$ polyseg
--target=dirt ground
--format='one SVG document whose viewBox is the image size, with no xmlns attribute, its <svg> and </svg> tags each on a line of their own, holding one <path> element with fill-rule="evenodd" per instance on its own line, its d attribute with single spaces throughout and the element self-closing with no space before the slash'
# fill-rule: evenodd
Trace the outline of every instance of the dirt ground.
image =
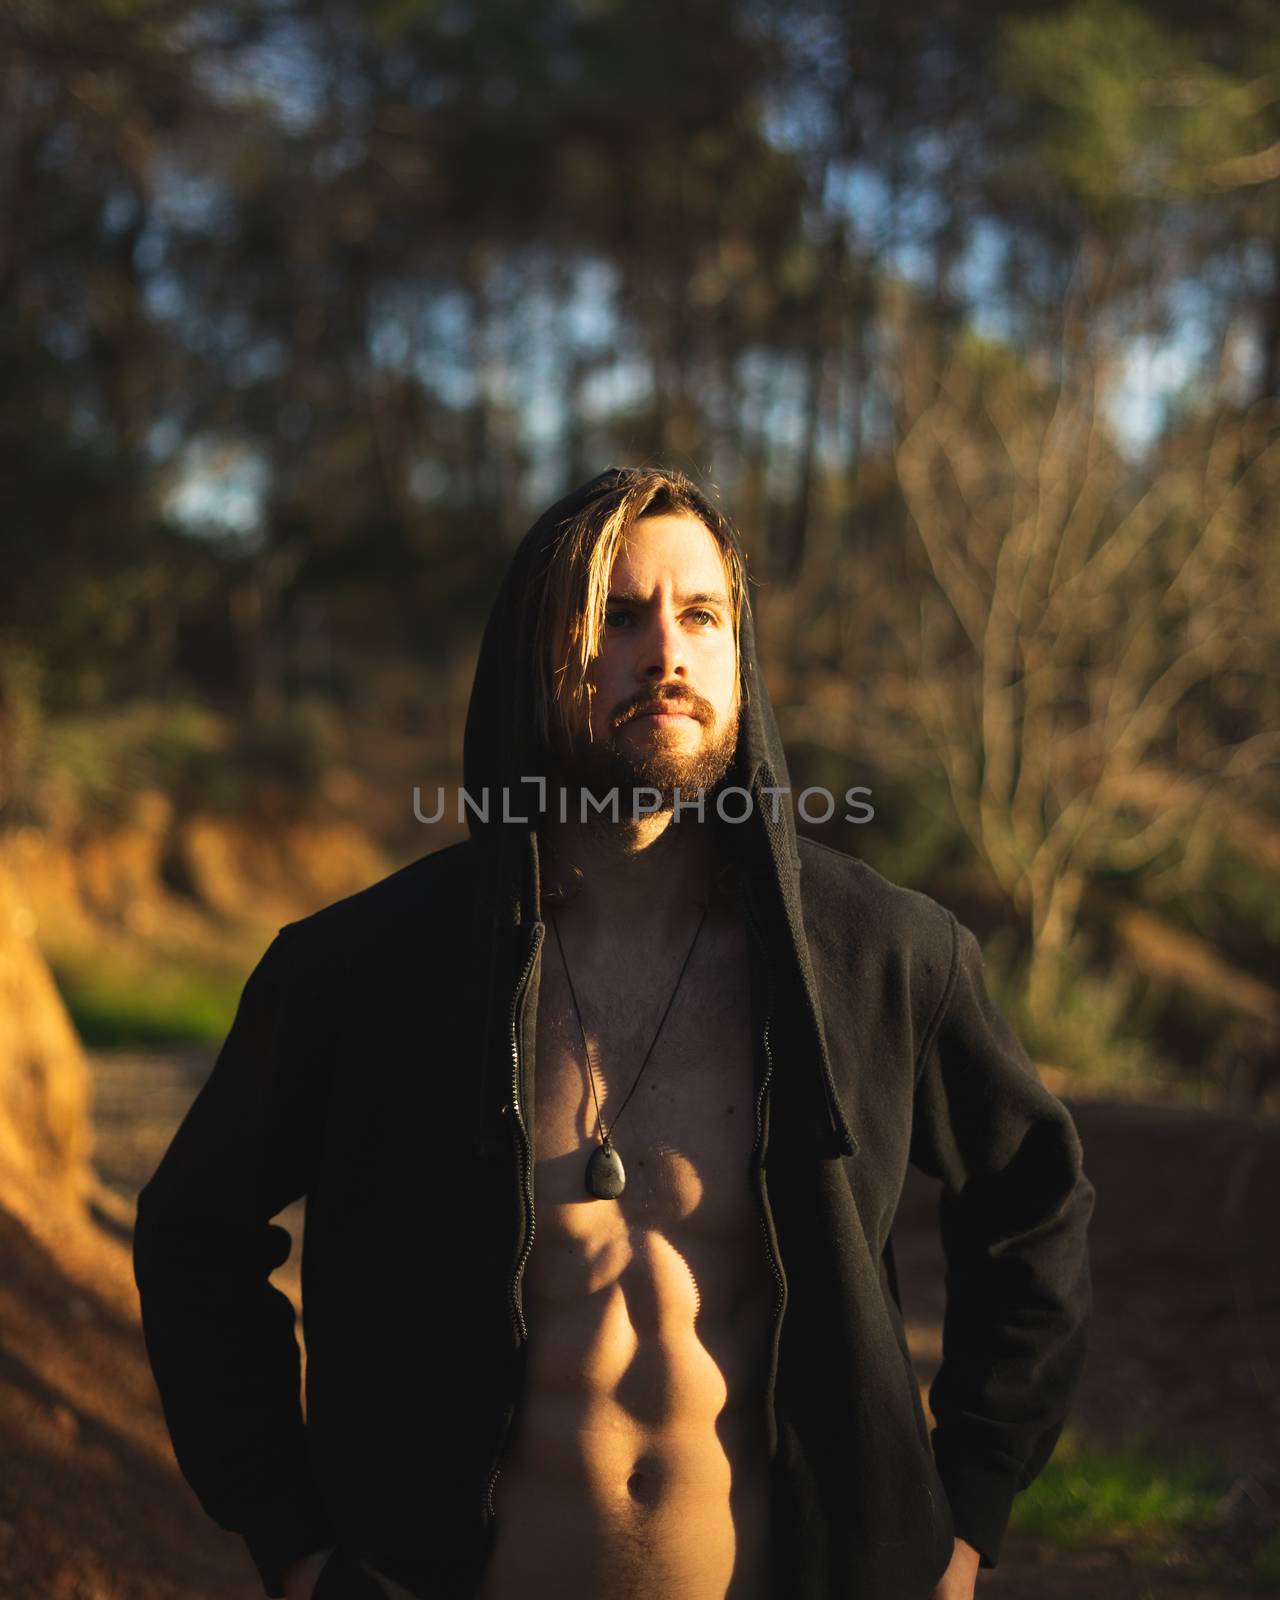
<svg viewBox="0 0 1280 1600">
<path fill-rule="evenodd" d="M 1203 1545 L 1170 1553 L 1176 1562 L 1222 1548 L 1237 1556 L 1280 1525 L 1280 1123 L 1202 1110 L 1095 1099 L 1068 1102 L 1084 1145 L 1086 1170 L 1098 1193 L 1090 1234 L 1094 1303 L 1087 1367 L 1072 1418 L 1082 1429 L 1103 1436 L 1149 1427 L 1176 1446 L 1211 1447 L 1229 1463 L 1222 1493 L 1232 1508 L 1219 1532 Z M 1032 1600 L 1141 1600 L 1165 1594 L 1187 1600 L 1242 1593 L 1236 1589 L 1196 1587 L 1177 1566 L 1152 1570 L 1124 1543 L 1066 1552 L 1009 1534 L 999 1567 L 981 1576 L 978 1594 Z M 937 1187 L 912 1172 L 894 1230 L 910 1343 L 923 1386 L 937 1369 L 944 1298 L 943 1260 L 935 1226 Z M 1280 1588 L 1243 1590 L 1275 1597 Z"/>
<path fill-rule="evenodd" d="M 5 1460 L 0 1475 L 0 1600 L 253 1600 L 262 1593 L 241 1543 L 209 1523 L 176 1470 L 141 1342 L 128 1263 L 128 1220 L 133 1200 L 211 1062 L 207 1051 L 165 1056 L 95 1056 L 99 1170 L 106 1188 L 95 1226 L 79 1231 L 25 1225 L 0 1205 L 0 1428 Z M 1095 1304 L 1089 1361 L 1073 1420 L 1099 1435 L 1146 1424 L 1172 1441 L 1221 1449 L 1230 1466 L 1222 1491 L 1233 1509 L 1216 1538 L 1255 1541 L 1277 1527 L 1280 1462 L 1280 1124 L 1192 1109 L 1087 1100 L 1071 1103 L 1098 1198 L 1092 1234 Z M 1206 1588 L 1185 1577 L 1186 1548 L 1155 1568 L 1123 1540 L 1067 1551 L 1010 1533 L 998 1569 L 981 1574 L 977 1594 L 996 1600 L 1208 1600 L 1248 1592 L 1280 1598 L 1280 1590 Z M 913 1353 L 924 1391 L 939 1361 L 944 1289 L 934 1186 L 913 1172 L 893 1231 Z M 297 1297 L 296 1250 L 276 1280 Z M 298 1229 L 298 1208 L 281 1220 Z"/>
</svg>

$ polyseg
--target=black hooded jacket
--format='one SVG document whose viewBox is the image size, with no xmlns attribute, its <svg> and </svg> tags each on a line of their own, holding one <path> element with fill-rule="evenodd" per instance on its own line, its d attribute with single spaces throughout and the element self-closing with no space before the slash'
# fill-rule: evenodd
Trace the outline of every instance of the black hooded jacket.
<svg viewBox="0 0 1280 1600">
<path fill-rule="evenodd" d="M 565 520 L 619 481 L 613 468 L 548 510 L 518 547 L 484 635 L 465 736 L 464 783 L 470 796 L 491 795 L 488 823 L 473 815 L 469 837 L 279 931 L 250 977 L 217 1062 L 138 1203 L 134 1258 L 147 1347 L 180 1466 L 209 1516 L 244 1537 L 269 1596 L 283 1595 L 282 1572 L 307 1551 L 334 1544 L 425 1597 L 473 1594 L 493 1540 L 492 1489 L 518 1404 L 528 1336 L 520 1284 L 536 1231 L 532 1140 L 536 1011 L 543 940 L 535 786 L 520 781 L 545 770 L 531 716 L 532 604 L 550 543 Z M 779 1594 L 790 1600 L 925 1600 L 962 1535 L 994 1566 L 1014 1497 L 1048 1462 L 1082 1372 L 1091 1299 L 1086 1236 L 1094 1199 L 1069 1111 L 1048 1091 L 986 990 L 977 940 L 933 899 L 894 885 L 857 860 L 795 834 L 785 760 L 746 615 L 740 637 L 746 702 L 724 810 L 746 820 L 725 828 L 750 936 L 757 1134 L 751 1177 L 776 1290 L 766 1406 Z M 940 1181 L 940 1224 L 948 1263 L 943 1362 L 928 1396 L 936 1424 L 930 1434 L 910 1364 L 889 1237 L 909 1161 Z M 307 1357 L 305 1425 L 293 1307 L 267 1277 L 288 1255 L 289 1235 L 270 1219 L 305 1194 L 302 1276 Z"/>
</svg>

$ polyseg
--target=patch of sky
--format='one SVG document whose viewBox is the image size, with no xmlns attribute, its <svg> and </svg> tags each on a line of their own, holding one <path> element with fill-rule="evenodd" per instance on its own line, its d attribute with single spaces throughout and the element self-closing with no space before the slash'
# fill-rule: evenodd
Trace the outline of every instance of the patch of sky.
<svg viewBox="0 0 1280 1600">
<path fill-rule="evenodd" d="M 978 337 L 1011 344 L 1017 338 L 1017 316 L 1005 292 L 1005 282 L 1010 243 L 1007 228 L 992 220 L 979 218 L 971 225 L 965 246 L 952 271 L 952 285 L 966 306 L 969 324 Z"/>
<path fill-rule="evenodd" d="M 1272 241 L 1255 237 L 1248 240 L 1239 254 L 1240 272 L 1243 283 L 1254 292 L 1265 292 L 1280 287 L 1280 259 Z"/>
<path fill-rule="evenodd" d="M 56 126 L 44 143 L 41 153 L 43 164 L 53 169 L 70 165 L 77 154 L 81 141 L 79 129 L 69 119 Z"/>
<path fill-rule="evenodd" d="M 614 264 L 598 259 L 587 259 L 577 264 L 574 270 L 568 317 L 571 334 L 576 344 L 586 348 L 602 348 L 616 341 L 619 333 L 617 304 L 618 272 Z"/>
<path fill-rule="evenodd" d="M 1243 407 L 1260 394 L 1265 367 L 1265 348 L 1258 326 L 1238 318 L 1226 331 L 1224 353 L 1222 393 L 1227 403 Z"/>
<path fill-rule="evenodd" d="M 944 174 L 953 160 L 950 141 L 939 131 L 926 130 L 913 137 L 909 143 L 912 162 L 927 179 Z"/>
<path fill-rule="evenodd" d="M 412 348 L 410 337 L 402 315 L 378 313 L 373 320 L 369 340 L 369 353 L 375 367 L 389 371 L 402 372 L 408 367 Z"/>
<path fill-rule="evenodd" d="M 278 377 L 286 368 L 288 360 L 288 348 L 282 340 L 272 337 L 247 342 L 232 354 L 227 366 L 228 378 L 235 387 L 244 388 Z"/>
<path fill-rule="evenodd" d="M 463 291 L 423 280 L 383 285 L 375 291 L 370 320 L 369 355 L 375 367 L 403 374 L 414 374 L 434 393 L 450 402 L 441 385 L 460 394 L 460 383 L 466 394 L 457 403 L 470 403 L 475 395 L 460 375 L 468 372 L 472 363 L 472 323 L 469 299 Z"/>
<path fill-rule="evenodd" d="M 388 90 L 407 97 L 423 77 L 421 60 L 417 51 L 407 44 L 399 42 L 387 42 L 382 48 L 380 66 L 383 83 Z"/>
<path fill-rule="evenodd" d="M 525 252 L 513 277 L 494 284 L 502 312 L 496 316 L 486 386 L 501 380 L 497 393 L 512 409 L 514 425 L 530 467 L 525 492 L 535 501 L 550 499 L 562 490 L 566 447 L 572 423 L 569 406 L 577 405 L 578 419 L 589 425 L 628 409 L 649 393 L 649 370 L 637 371 L 626 355 L 617 304 L 617 274 L 612 265 L 590 257 L 568 262 L 555 251 Z"/>
<path fill-rule="evenodd" d="M 967 313 L 967 325 L 979 339 L 997 344 L 1015 345 L 1019 337 L 1018 317 L 1009 303 L 996 299 L 971 304 Z"/>
<path fill-rule="evenodd" d="M 344 70 L 347 59 L 346 53 L 340 50 L 330 52 L 326 64 L 327 68 L 326 79 L 330 93 L 338 106 L 351 113 L 366 111 L 373 100 L 376 86 L 374 80 L 360 71 L 353 72 Z M 353 40 L 353 60 L 355 44 Z"/>
<path fill-rule="evenodd" d="M 830 415 L 820 421 L 815 437 L 815 456 L 824 469 L 833 474 L 840 474 L 849 464 L 853 443 L 847 404 L 841 404 L 836 414 Z"/>
<path fill-rule="evenodd" d="M 455 103 L 459 97 L 458 78 L 440 73 L 429 73 L 422 70 L 421 62 L 415 62 L 415 76 L 400 90 L 405 104 L 415 111 L 427 112 L 438 111 Z"/>
<path fill-rule="evenodd" d="M 771 373 L 769 399 L 765 432 L 770 439 L 783 452 L 799 452 L 806 444 L 808 386 L 810 378 L 806 360 L 800 356 L 774 355 L 770 361 Z"/>
<path fill-rule="evenodd" d="M 1116 434 L 1118 447 L 1130 459 L 1139 459 L 1148 451 L 1165 427 L 1173 407 L 1205 371 L 1210 352 L 1210 337 L 1202 311 L 1205 285 L 1190 282 L 1176 287 L 1172 297 L 1175 310 L 1167 334 L 1142 334 L 1125 340 L 1116 374 L 1104 402 L 1104 412 Z"/>
<path fill-rule="evenodd" d="M 881 242 L 887 225 L 890 203 L 889 186 L 881 173 L 866 163 L 851 161 L 832 161 L 827 170 L 822 198 L 824 207 L 851 224 L 856 242 L 864 248 L 876 248 Z"/>
<path fill-rule="evenodd" d="M 935 265 L 934 253 L 925 241 L 945 222 L 947 204 L 936 190 L 921 185 L 901 190 L 892 204 L 887 220 L 886 259 L 899 274 L 910 282 L 921 283 L 932 281 Z"/>
<path fill-rule="evenodd" d="M 1214 360 L 1217 288 L 1211 276 L 1185 277 L 1172 286 L 1169 296 L 1169 314 L 1164 332 L 1127 341 L 1123 372 L 1107 402 L 1108 414 L 1121 437 L 1122 447 L 1135 456 L 1149 449 L 1175 408 L 1208 379 Z"/>
<path fill-rule="evenodd" d="M 154 189 L 148 233 L 152 228 L 174 232 L 207 233 L 230 224 L 232 210 L 224 187 L 216 178 L 206 173 L 197 173 L 172 156 L 157 156 L 153 164 Z"/>
<path fill-rule="evenodd" d="M 478 397 L 477 377 L 470 348 L 472 317 L 468 297 L 460 291 L 431 289 L 419 294 L 411 311 L 406 313 L 405 327 L 409 337 L 411 370 L 429 391 L 445 404 L 459 408 L 473 405 Z"/>
<path fill-rule="evenodd" d="M 814 151 L 829 151 L 837 141 L 839 131 L 829 97 L 804 83 L 793 83 L 780 93 L 766 96 L 761 110 L 761 132 L 769 144 L 782 153 L 797 156 Z"/>
<path fill-rule="evenodd" d="M 270 481 L 270 468 L 262 454 L 243 442 L 204 437 L 191 442 L 185 451 L 174 486 L 164 503 L 165 511 L 188 533 L 203 537 L 233 536 L 250 543 L 261 535 L 264 498 Z"/>
<path fill-rule="evenodd" d="M 511 374 L 517 429 L 522 438 L 539 450 L 545 450 L 563 431 L 566 420 L 564 396 L 566 368 L 573 355 L 563 341 L 564 313 L 557 300 L 553 284 L 545 281 L 532 284 L 518 307 L 508 336 L 513 370 Z"/>
<path fill-rule="evenodd" d="M 767 390 L 770 358 L 765 352 L 757 349 L 748 349 L 741 353 L 734 362 L 736 386 L 741 397 L 741 403 L 744 414 L 754 417 L 760 414 L 762 397 Z"/>
<path fill-rule="evenodd" d="M 362 138 L 347 136 L 336 141 L 317 152 L 312 162 L 312 173 L 322 180 L 330 180 L 356 167 L 365 159 L 368 146 Z"/>
<path fill-rule="evenodd" d="M 143 279 L 142 298 L 149 314 L 158 320 L 177 319 L 183 315 L 186 303 L 186 297 L 179 277 L 171 272 L 152 272 Z"/>
<path fill-rule="evenodd" d="M 249 340 L 252 326 L 248 312 L 239 307 L 228 311 L 222 318 L 217 329 L 217 339 L 226 351 L 233 354 Z"/>
<path fill-rule="evenodd" d="M 309 27 L 300 19 L 281 17 L 266 28 L 261 38 L 237 49 L 225 59 L 197 55 L 193 71 L 199 86 L 215 101 L 230 108 L 266 104 L 286 131 L 301 133 L 313 127 L 324 108 L 324 85 Z"/>
<path fill-rule="evenodd" d="M 474 406 L 480 394 L 478 375 L 469 363 L 452 359 L 437 347 L 417 352 L 413 362 L 413 372 L 426 389 L 445 405 L 459 410 Z"/>
<path fill-rule="evenodd" d="M 652 370 L 648 362 L 636 357 L 618 356 L 608 366 L 589 374 L 579 389 L 580 405 L 585 417 L 594 420 L 607 418 L 610 414 L 631 411 L 644 404 L 652 393 Z"/>
<path fill-rule="evenodd" d="M 737 362 L 738 378 L 746 411 L 761 419 L 761 436 L 756 444 L 763 453 L 767 493 L 784 497 L 793 491 L 795 473 L 805 446 L 807 374 L 804 358 L 754 350 L 747 353 Z"/>
<path fill-rule="evenodd" d="M 52 316 L 43 321 L 42 336 L 47 349 L 60 360 L 75 361 L 84 354 L 88 346 L 87 331 L 75 322 L 65 317 Z"/>
<path fill-rule="evenodd" d="M 137 197 L 129 190 L 117 190 L 107 196 L 103 204 L 100 220 L 103 228 L 107 233 L 115 235 L 122 233 L 134 223 L 138 216 L 139 210 Z"/>
<path fill-rule="evenodd" d="M 187 15 L 176 20 L 173 25 L 174 42 L 185 51 L 209 46 L 226 47 L 234 43 L 239 24 L 235 14 L 221 8 L 194 9 Z"/>
<path fill-rule="evenodd" d="M 424 457 L 417 460 L 409 470 L 407 484 L 410 495 L 420 504 L 429 504 L 439 500 L 445 496 L 450 486 L 450 473 L 446 464 L 438 459 Z"/>
<path fill-rule="evenodd" d="M 98 440 L 102 431 L 102 420 L 98 409 L 89 401 L 81 396 L 72 401 L 68 413 L 68 432 L 73 442 L 94 445 Z"/>
<path fill-rule="evenodd" d="M 148 219 L 134 246 L 134 264 L 138 271 L 144 275 L 155 272 L 163 262 L 168 241 L 168 237 L 165 229 L 157 225 L 153 213 Z"/>
<path fill-rule="evenodd" d="M 843 48 L 844 24 L 825 12 L 807 15 L 794 11 L 782 18 L 769 7 L 763 7 L 750 21 L 758 46 L 783 57 L 789 68 L 789 81 L 765 114 L 764 135 L 778 148 L 792 152 L 820 145 L 830 149 L 838 118 L 831 99 L 832 91 L 849 89 L 848 52 Z"/>
<path fill-rule="evenodd" d="M 162 464 L 170 460 L 178 449 L 182 438 L 182 429 L 178 419 L 172 416 L 165 416 L 156 420 L 148 430 L 145 441 L 145 452 L 154 464 Z"/>
<path fill-rule="evenodd" d="M 634 410 L 649 398 L 652 387 L 652 371 L 649 362 L 627 347 L 627 331 L 622 321 L 618 303 L 619 274 L 613 265 L 598 259 L 589 259 L 576 264 L 563 322 L 574 355 L 593 364 L 577 388 L 578 403 L 585 418 L 593 421 Z M 561 352 L 559 360 L 563 363 L 570 353 Z"/>
</svg>

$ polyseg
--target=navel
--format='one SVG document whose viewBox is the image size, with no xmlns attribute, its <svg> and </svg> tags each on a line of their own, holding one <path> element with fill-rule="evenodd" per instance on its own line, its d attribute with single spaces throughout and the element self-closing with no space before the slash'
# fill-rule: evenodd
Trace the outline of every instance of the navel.
<svg viewBox="0 0 1280 1600">
<path fill-rule="evenodd" d="M 637 1505 L 652 1506 L 659 1500 L 665 1476 L 662 1461 L 651 1451 L 644 1451 L 634 1458 L 632 1469 L 626 1481 L 626 1485 L 629 1496 Z"/>
<path fill-rule="evenodd" d="M 636 1468 L 627 1479 L 627 1489 L 632 1499 L 640 1505 L 650 1505 L 657 1499 L 658 1487 L 656 1474 Z"/>
</svg>

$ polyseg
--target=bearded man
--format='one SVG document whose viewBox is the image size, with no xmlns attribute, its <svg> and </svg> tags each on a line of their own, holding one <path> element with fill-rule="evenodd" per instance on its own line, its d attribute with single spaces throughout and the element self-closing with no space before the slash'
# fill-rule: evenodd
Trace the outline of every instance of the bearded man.
<svg viewBox="0 0 1280 1600">
<path fill-rule="evenodd" d="M 680 473 L 609 469 L 543 514 L 516 551 L 484 634 L 464 739 L 470 836 L 280 931 L 253 974 L 213 1071 L 140 1199 L 134 1258 L 147 1343 L 180 1465 L 211 1518 L 244 1537 L 267 1594 L 297 1600 L 587 1600 L 971 1600 L 979 1567 L 995 1566 L 1013 1499 L 1048 1462 L 1083 1369 L 1090 1302 L 1086 1234 L 1094 1200 L 1074 1126 L 987 995 L 978 943 L 943 906 L 794 831 L 783 751 L 757 660 L 740 537 L 716 504 Z M 949 1282 L 942 1364 L 930 1390 L 930 1431 L 910 1364 L 889 1234 L 909 1162 L 938 1179 Z M 266 1280 L 291 1247 L 272 1217 L 304 1194 L 305 1417 L 291 1303 Z"/>
</svg>

